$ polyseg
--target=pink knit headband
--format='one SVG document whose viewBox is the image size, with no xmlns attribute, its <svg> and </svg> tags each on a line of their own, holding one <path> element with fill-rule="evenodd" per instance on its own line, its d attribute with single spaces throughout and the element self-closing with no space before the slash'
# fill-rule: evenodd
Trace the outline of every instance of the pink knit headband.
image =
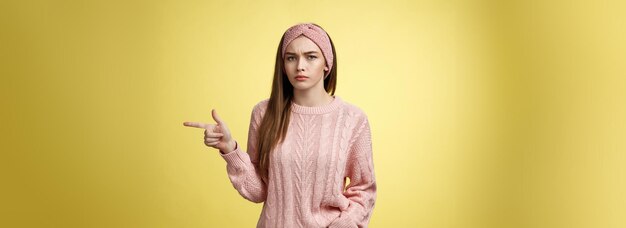
<svg viewBox="0 0 626 228">
<path fill-rule="evenodd" d="M 283 41 L 282 46 L 282 56 L 284 60 L 287 45 L 295 39 L 301 35 L 303 35 L 313 41 L 321 50 L 324 56 L 326 61 L 326 66 L 330 69 L 326 73 L 326 77 L 330 72 L 332 68 L 334 56 L 333 56 L 331 43 L 329 38 L 326 32 L 317 26 L 310 23 L 304 23 L 302 24 L 298 24 L 291 27 L 285 32 Z"/>
</svg>

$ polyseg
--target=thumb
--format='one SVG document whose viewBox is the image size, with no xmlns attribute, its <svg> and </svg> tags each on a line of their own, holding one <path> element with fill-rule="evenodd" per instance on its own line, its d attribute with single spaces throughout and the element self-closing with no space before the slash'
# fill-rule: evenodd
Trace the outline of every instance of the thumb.
<svg viewBox="0 0 626 228">
<path fill-rule="evenodd" d="M 217 113 L 218 112 L 214 109 L 212 109 L 212 116 L 213 118 L 216 122 L 217 123 L 220 125 L 224 125 L 223 121 L 222 120 Z"/>
</svg>

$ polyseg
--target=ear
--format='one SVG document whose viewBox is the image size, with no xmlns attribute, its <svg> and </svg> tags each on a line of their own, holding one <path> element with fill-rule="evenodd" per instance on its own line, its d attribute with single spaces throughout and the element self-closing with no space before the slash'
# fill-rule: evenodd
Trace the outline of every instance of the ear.
<svg viewBox="0 0 626 228">
<path fill-rule="evenodd" d="M 325 66 L 324 71 L 328 71 L 328 67 L 326 67 Z"/>
</svg>

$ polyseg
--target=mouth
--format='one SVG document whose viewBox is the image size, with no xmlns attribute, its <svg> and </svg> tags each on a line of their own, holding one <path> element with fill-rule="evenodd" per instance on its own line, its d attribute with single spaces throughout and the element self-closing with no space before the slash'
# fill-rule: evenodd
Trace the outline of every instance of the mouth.
<svg viewBox="0 0 626 228">
<path fill-rule="evenodd" d="M 299 76 L 301 75 L 295 77 L 295 79 L 299 81 L 302 81 L 308 79 L 308 77 L 304 76 Z"/>
</svg>

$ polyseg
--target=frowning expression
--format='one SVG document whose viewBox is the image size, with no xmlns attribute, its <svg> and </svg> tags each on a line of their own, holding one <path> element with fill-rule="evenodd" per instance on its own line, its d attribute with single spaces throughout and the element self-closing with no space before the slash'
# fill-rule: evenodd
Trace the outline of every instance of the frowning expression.
<svg viewBox="0 0 626 228">
<path fill-rule="evenodd" d="M 327 70 L 326 62 L 320 48 L 311 40 L 304 36 L 300 36 L 289 43 L 285 50 L 284 63 L 285 71 L 292 86 L 297 90 L 306 90 L 319 87 L 323 90 L 323 82 L 324 76 Z"/>
</svg>

